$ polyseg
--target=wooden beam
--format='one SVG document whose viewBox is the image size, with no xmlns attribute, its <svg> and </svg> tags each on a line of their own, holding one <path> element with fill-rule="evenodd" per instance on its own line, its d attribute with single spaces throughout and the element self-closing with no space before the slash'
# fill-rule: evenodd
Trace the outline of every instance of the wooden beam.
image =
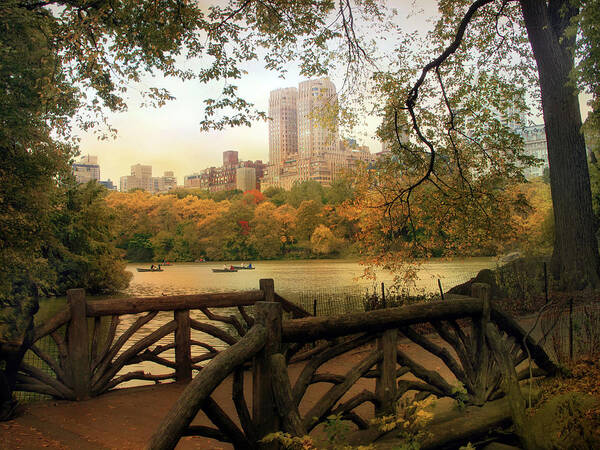
<svg viewBox="0 0 600 450">
<path fill-rule="evenodd" d="M 71 310 L 67 307 L 55 315 L 45 322 L 35 327 L 34 331 L 34 335 L 33 342 L 35 342 L 41 338 L 52 333 L 65 324 L 70 321 L 71 317 Z"/>
<path fill-rule="evenodd" d="M 134 314 L 151 311 L 170 311 L 180 309 L 199 309 L 203 307 L 220 308 L 253 305 L 255 302 L 263 300 L 264 296 L 261 290 L 250 290 L 250 291 L 226 293 L 211 293 L 153 297 L 110 299 L 92 301 L 88 303 L 87 314 L 89 316 L 120 315 L 125 314 Z"/>
<path fill-rule="evenodd" d="M 290 433 L 294 436 L 301 437 L 306 434 L 306 430 L 303 426 L 301 418 L 297 408 L 293 400 L 290 381 L 285 358 L 281 353 L 276 353 L 271 356 L 271 366 L 273 370 L 273 382 L 272 387 L 275 401 L 282 423 L 283 431 Z"/>
<path fill-rule="evenodd" d="M 545 350 L 535 342 L 515 320 L 499 309 L 491 307 L 491 321 L 497 325 L 499 329 L 505 332 L 510 336 L 515 337 L 517 343 L 519 343 L 525 352 L 524 346 L 526 346 L 532 358 L 539 367 L 546 371 L 548 375 L 555 375 L 560 371 L 559 367 L 551 360 Z"/>
<path fill-rule="evenodd" d="M 397 329 L 387 329 L 377 341 L 378 350 L 382 351 L 382 359 L 378 364 L 379 375 L 376 380 L 375 392 L 378 399 L 378 404 L 376 410 L 376 416 L 395 414 L 396 402 L 396 377 L 397 355 Z"/>
<path fill-rule="evenodd" d="M 279 427 L 279 418 L 276 413 L 276 408 L 272 388 L 273 383 L 271 361 L 271 355 L 280 352 L 281 342 L 281 332 L 282 310 L 281 304 L 273 301 L 273 280 L 264 279 L 259 282 L 265 294 L 265 298 L 272 301 L 259 302 L 255 305 L 256 323 L 264 326 L 267 332 L 265 347 L 255 357 L 253 367 L 253 403 L 252 407 L 253 413 L 253 420 L 257 428 L 257 437 L 261 439 L 270 433 L 278 431 Z M 274 444 L 260 444 L 260 448 L 277 448 Z"/>
<path fill-rule="evenodd" d="M 186 382 L 192 379 L 191 336 L 191 328 L 189 310 L 176 310 L 174 313 L 174 319 L 177 325 L 175 332 L 175 352 L 176 374 L 176 382 Z"/>
<path fill-rule="evenodd" d="M 344 382 L 329 389 L 321 398 L 305 415 L 302 424 L 305 429 L 309 432 L 325 418 L 334 406 L 348 391 L 364 373 L 365 373 L 372 367 L 379 362 L 382 357 L 382 352 L 378 350 L 370 353 L 364 360 L 347 372 Z"/>
<path fill-rule="evenodd" d="M 275 292 L 274 297 L 275 301 L 280 302 L 285 312 L 290 312 L 296 318 L 308 317 L 313 316 L 301 307 L 292 302 L 287 300 L 276 293 Z"/>
<path fill-rule="evenodd" d="M 466 298 L 449 301 L 440 301 L 399 307 L 360 313 L 355 313 L 330 317 L 313 317 L 283 321 L 282 338 L 284 342 L 310 342 L 320 339 L 325 339 L 363 332 L 380 332 L 386 329 L 392 328 L 435 320 L 461 318 L 482 315 L 482 299 Z"/>
</svg>

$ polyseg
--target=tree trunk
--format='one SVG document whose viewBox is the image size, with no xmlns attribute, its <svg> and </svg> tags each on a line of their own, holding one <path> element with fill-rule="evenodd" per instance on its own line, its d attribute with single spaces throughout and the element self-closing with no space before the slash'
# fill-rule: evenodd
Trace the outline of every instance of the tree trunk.
<svg viewBox="0 0 600 450">
<path fill-rule="evenodd" d="M 521 0 L 521 5 L 530 43 L 537 63 L 547 141 L 550 172 L 550 180 L 555 222 L 555 242 L 551 265 L 554 277 L 560 280 L 561 287 L 565 289 L 580 289 L 600 286 L 600 260 L 595 232 L 597 227 L 592 208 L 590 184 L 577 90 L 569 79 L 574 62 L 574 40 L 565 36 L 565 30 L 571 18 L 579 11 L 571 6 L 569 0 L 552 1 L 548 3 L 544 0 Z"/>
</svg>

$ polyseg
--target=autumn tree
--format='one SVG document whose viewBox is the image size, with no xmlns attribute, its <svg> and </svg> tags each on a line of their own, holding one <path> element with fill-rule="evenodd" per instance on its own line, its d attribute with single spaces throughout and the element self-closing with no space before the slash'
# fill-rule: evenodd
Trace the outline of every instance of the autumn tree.
<svg viewBox="0 0 600 450">
<path fill-rule="evenodd" d="M 324 225 L 320 224 L 315 229 L 311 236 L 310 241 L 311 251 L 318 256 L 329 255 L 339 250 L 341 244 L 340 239 L 336 238 L 330 228 Z"/>
<path fill-rule="evenodd" d="M 440 19 L 426 40 L 415 45 L 415 36 L 405 34 L 394 24 L 376 33 L 378 37 L 397 38 L 398 46 L 386 52 L 387 60 L 378 59 L 377 50 L 361 39 L 359 19 L 367 21 L 370 34 L 385 21 L 385 5 L 374 0 L 357 2 L 303 1 L 294 2 L 233 0 L 225 6 L 214 6 L 208 18 L 218 23 L 208 33 L 212 66 L 205 73 L 214 78 L 229 73 L 232 80 L 242 75 L 244 61 L 261 57 L 252 48 L 265 48 L 267 68 L 284 72 L 288 61 L 297 61 L 304 76 L 327 74 L 336 59 L 331 57 L 333 49 L 351 82 L 366 72 L 373 74 L 375 91 L 384 99 L 382 137 L 398 141 L 395 152 L 403 162 L 403 175 L 411 174 L 392 199 L 408 213 L 411 195 L 422 188 L 443 190 L 449 196 L 470 197 L 483 215 L 487 200 L 502 188 L 502 178 L 512 184 L 523 177 L 520 168 L 535 161 L 523 154 L 520 139 L 505 128 L 525 109 L 523 100 L 529 92 L 540 99 L 546 126 L 556 233 L 552 265 L 554 274 L 567 287 L 598 286 L 600 262 L 595 237 L 595 227 L 577 97 L 577 81 L 598 99 L 598 0 L 513 0 L 439 1 Z M 261 114 L 237 97 L 235 85 L 225 87 L 223 99 L 206 99 L 206 115 L 201 125 L 206 128 L 240 124 Z M 407 125 L 412 131 L 413 137 L 406 146 L 399 137 Z M 493 183 L 480 183 L 477 177 L 492 172 Z M 405 225 L 410 226 L 410 219 L 405 214 Z M 236 114 L 227 114 L 230 109 L 241 111 Z M 575 54 L 580 63 L 575 71 Z"/>
<path fill-rule="evenodd" d="M 528 77 L 537 85 L 545 122 L 550 168 L 550 177 L 555 224 L 555 238 L 552 266 L 554 274 L 566 288 L 598 287 L 600 262 L 595 234 L 596 225 L 592 210 L 589 177 L 578 100 L 578 90 L 573 82 L 576 50 L 584 47 L 591 52 L 582 57 L 588 63 L 597 53 L 598 40 L 578 31 L 578 22 L 585 24 L 592 16 L 597 17 L 598 1 L 583 2 L 534 0 L 506 1 L 479 0 L 474 2 L 440 2 L 441 19 L 435 33 L 441 49 L 421 70 L 416 82 L 411 83 L 395 113 L 406 112 L 420 144 L 427 150 L 426 164 L 417 182 L 409 185 L 398 200 L 405 202 L 417 185 L 430 184 L 443 185 L 438 178 L 443 166 L 449 163 L 467 181 L 469 177 L 464 170 L 470 165 L 459 145 L 464 136 L 471 140 L 465 112 L 471 105 L 459 100 L 456 94 L 469 92 L 456 85 L 453 79 L 471 59 L 479 63 L 474 70 L 466 70 L 468 75 L 475 74 L 480 82 L 483 71 L 493 72 L 488 78 L 497 83 L 496 90 L 505 89 L 508 84 L 527 86 Z M 439 162 L 444 153 L 422 126 L 424 120 L 419 112 L 420 97 L 427 96 L 426 89 L 435 89 L 445 109 L 445 135 L 452 152 Z M 581 77 L 591 90 L 597 90 L 597 79 Z M 510 163 L 505 157 L 492 164 L 491 168 Z M 486 154 L 491 147 L 477 142 L 481 153 Z M 487 97 L 484 85 L 474 91 Z M 506 97 L 505 107 L 519 97 Z"/>
<path fill-rule="evenodd" d="M 250 222 L 250 230 L 251 228 L 250 241 L 251 245 L 256 249 L 258 257 L 262 259 L 272 259 L 281 255 L 281 247 L 285 244 L 286 240 L 284 225 L 279 219 L 278 214 L 276 214 L 277 207 L 272 202 L 264 202 L 256 207 L 253 218 Z"/>
<path fill-rule="evenodd" d="M 317 226 L 323 222 L 321 214 L 323 207 L 323 205 L 316 201 L 311 199 L 312 200 L 304 200 L 299 204 L 296 215 L 296 231 L 298 239 L 301 240 L 308 241 Z"/>
<path fill-rule="evenodd" d="M 296 208 L 298 208 L 303 201 L 313 201 L 319 204 L 323 203 L 325 195 L 325 188 L 319 182 L 312 180 L 308 180 L 299 183 L 295 183 L 287 194 L 286 199 L 287 203 Z"/>
</svg>

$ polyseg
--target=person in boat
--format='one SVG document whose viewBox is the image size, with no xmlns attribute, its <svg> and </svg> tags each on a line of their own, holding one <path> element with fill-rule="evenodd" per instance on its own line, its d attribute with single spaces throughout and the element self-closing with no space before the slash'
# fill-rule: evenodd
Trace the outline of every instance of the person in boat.
<svg viewBox="0 0 600 450">
<path fill-rule="evenodd" d="M 252 269 L 252 263 L 249 263 L 247 267 L 248 269 Z"/>
<path fill-rule="evenodd" d="M 154 264 L 152 264 L 150 268 L 150 269 L 154 271 L 156 268 Z"/>
<path fill-rule="evenodd" d="M 229 270 L 233 271 L 234 269 L 233 265 L 232 264 L 229 268 Z"/>
</svg>

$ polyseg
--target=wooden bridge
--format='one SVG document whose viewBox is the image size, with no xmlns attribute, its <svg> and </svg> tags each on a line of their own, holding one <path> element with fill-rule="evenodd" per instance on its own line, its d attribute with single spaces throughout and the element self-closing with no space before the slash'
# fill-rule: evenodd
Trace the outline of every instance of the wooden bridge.
<svg viewBox="0 0 600 450">
<path fill-rule="evenodd" d="M 201 435 L 229 443 L 239 449 L 269 447 L 258 441 L 267 434 L 280 429 L 298 437 L 309 433 L 334 413 L 353 423 L 357 429 L 368 429 L 369 423 L 364 411 L 367 403 L 377 415 L 393 413 L 397 401 L 408 393 L 415 393 L 417 399 L 432 396 L 458 399 L 468 405 L 482 405 L 502 396 L 507 389 L 504 380 L 552 374 L 558 369 L 547 355 L 515 321 L 490 305 L 488 285 L 473 285 L 473 297 L 455 297 L 442 301 L 332 317 L 311 317 L 300 308 L 277 295 L 272 280 L 260 280 L 260 290 L 235 293 L 86 301 L 82 290 L 70 290 L 66 309 L 35 330 L 36 341 L 49 335 L 58 349 L 58 361 L 34 344 L 32 350 L 54 374 L 26 365 L 22 366 L 17 389 L 42 393 L 69 400 L 82 400 L 103 394 L 128 380 L 138 379 L 158 382 L 167 379 L 190 382 L 149 440 L 148 447 L 154 449 L 174 448 L 182 436 Z M 358 360 L 342 374 L 324 369 L 340 356 L 370 344 L 373 350 L 359 355 Z M 438 360 L 443 370 L 430 369 L 397 344 L 400 338 L 408 340 Z M 140 328 L 155 318 L 159 311 L 173 311 L 173 318 L 133 344 L 125 345 Z M 121 374 L 123 367 L 149 360 L 173 371 L 167 374 L 153 374 L 136 371 Z M 227 379 L 231 386 L 233 407 L 226 411 L 215 399 L 214 391 Z M 120 315 L 145 313 L 117 338 L 116 333 Z M 192 423 L 201 410 L 213 425 L 197 425 Z M 228 348 L 220 351 L 201 336 L 221 340 Z M 527 359 L 535 363 L 535 367 L 519 372 L 514 369 Z M 214 309 L 237 308 L 237 315 L 216 314 Z M 200 321 L 190 318 L 190 310 L 201 311 L 207 320 Z M 174 334 L 172 343 L 154 345 L 168 334 Z M 102 326 L 102 316 L 111 316 L 109 327 Z M 304 361 L 292 375 L 289 371 L 292 364 Z M 192 357 L 193 348 L 204 348 L 204 353 Z M 317 398 L 311 388 L 317 384 L 322 387 Z M 174 361 L 163 356 L 168 350 L 174 351 Z M 356 393 L 356 386 L 362 383 L 368 387 Z M 93 318 L 93 325 L 88 330 L 88 318 Z M 305 400 L 310 390 L 309 408 Z M 200 371 L 192 380 L 193 370 Z"/>
</svg>

